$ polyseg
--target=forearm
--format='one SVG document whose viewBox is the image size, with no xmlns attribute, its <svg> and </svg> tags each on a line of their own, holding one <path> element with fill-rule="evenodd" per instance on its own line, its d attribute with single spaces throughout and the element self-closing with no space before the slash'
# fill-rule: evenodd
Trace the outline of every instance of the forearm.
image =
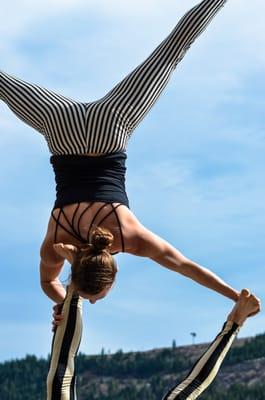
<svg viewBox="0 0 265 400">
<path fill-rule="evenodd" d="M 190 260 L 184 256 L 177 250 L 173 246 L 166 244 L 164 249 L 158 254 L 149 258 L 160 264 L 193 280 L 204 286 L 213 290 L 237 302 L 239 296 L 239 292 L 230 286 L 219 277 L 207 268 L 201 266 Z"/>
<path fill-rule="evenodd" d="M 184 275 L 188 277 L 202 285 L 207 287 L 235 301 L 236 302 L 239 297 L 239 291 L 236 290 L 229 285 L 217 275 L 208 269 L 195 263 L 190 260 L 186 260 L 188 261 L 184 265 Z"/>
<path fill-rule="evenodd" d="M 58 278 L 52 281 L 41 281 L 41 286 L 45 294 L 56 303 L 58 304 L 63 302 L 65 298 L 66 294 L 66 290 L 65 289 Z"/>
</svg>

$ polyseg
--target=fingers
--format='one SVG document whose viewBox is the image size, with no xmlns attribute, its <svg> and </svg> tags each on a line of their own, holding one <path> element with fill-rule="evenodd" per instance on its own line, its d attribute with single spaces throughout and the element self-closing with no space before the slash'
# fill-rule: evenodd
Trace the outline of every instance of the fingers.
<svg viewBox="0 0 265 400">
<path fill-rule="evenodd" d="M 259 309 L 258 311 L 250 313 L 248 316 L 249 317 L 256 315 L 258 312 L 259 314 Z"/>
<path fill-rule="evenodd" d="M 54 306 L 53 307 L 53 315 L 52 313 L 53 318 L 52 325 L 52 331 L 54 332 L 57 326 L 58 326 L 62 323 L 63 319 L 63 316 L 61 315 L 63 304 L 62 302 L 61 304 L 57 304 Z"/>
<path fill-rule="evenodd" d="M 260 298 L 259 298 L 253 294 L 251 294 L 252 300 L 253 298 L 256 302 L 257 303 L 256 310 L 249 314 L 248 317 L 253 316 L 257 314 L 261 311 L 261 302 Z"/>
<path fill-rule="evenodd" d="M 59 303 L 61 304 L 55 304 L 57 305 L 53 306 L 54 314 L 56 313 L 57 314 L 61 314 L 63 306 L 63 303 Z"/>
<path fill-rule="evenodd" d="M 253 316 L 259 313 L 261 309 L 260 306 L 257 310 L 249 314 L 248 317 Z"/>
<path fill-rule="evenodd" d="M 261 302 L 260 298 L 259 298 L 253 294 L 252 295 L 254 299 L 255 299 L 257 303 L 258 311 L 262 310 L 261 309 Z"/>
<path fill-rule="evenodd" d="M 54 321 L 53 319 L 52 324 L 52 331 L 54 332 L 57 327 L 61 325 L 62 321 Z"/>
<path fill-rule="evenodd" d="M 63 316 L 59 314 L 59 315 L 55 313 L 53 313 L 53 318 L 55 322 L 59 322 L 63 320 Z"/>
<path fill-rule="evenodd" d="M 60 315 L 54 315 L 53 313 L 52 329 L 52 331 L 55 331 L 56 327 L 62 324 L 63 320 L 63 317 Z"/>
</svg>

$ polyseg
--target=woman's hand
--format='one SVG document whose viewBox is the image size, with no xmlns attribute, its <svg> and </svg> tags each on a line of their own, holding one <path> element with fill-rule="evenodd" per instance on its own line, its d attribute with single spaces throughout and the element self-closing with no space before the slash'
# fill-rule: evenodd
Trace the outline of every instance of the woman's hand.
<svg viewBox="0 0 265 400">
<path fill-rule="evenodd" d="M 62 258 L 67 260 L 70 264 L 72 264 L 74 260 L 74 257 L 78 250 L 76 246 L 69 244 L 57 243 L 52 245 L 57 254 L 62 257 Z"/>
<path fill-rule="evenodd" d="M 63 303 L 59 303 L 61 304 L 55 304 L 57 305 L 53 306 L 53 314 L 52 329 L 53 333 L 56 329 L 58 325 L 59 326 L 62 322 L 63 320 L 63 316 L 61 314 L 63 306 Z"/>
</svg>

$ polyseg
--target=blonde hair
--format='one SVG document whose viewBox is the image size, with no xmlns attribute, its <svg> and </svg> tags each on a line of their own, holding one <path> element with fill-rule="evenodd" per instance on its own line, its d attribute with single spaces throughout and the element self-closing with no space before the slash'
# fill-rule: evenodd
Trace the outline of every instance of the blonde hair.
<svg viewBox="0 0 265 400">
<path fill-rule="evenodd" d="M 76 253 L 71 267 L 72 271 L 71 276 L 72 281 L 76 288 L 78 290 L 91 295 L 95 295 L 99 293 L 108 286 L 110 287 L 114 282 L 117 271 L 117 266 L 115 261 L 110 252 L 110 248 L 113 242 L 114 237 L 110 231 L 104 228 L 96 227 L 92 232 L 90 238 L 90 243 L 81 247 Z"/>
</svg>

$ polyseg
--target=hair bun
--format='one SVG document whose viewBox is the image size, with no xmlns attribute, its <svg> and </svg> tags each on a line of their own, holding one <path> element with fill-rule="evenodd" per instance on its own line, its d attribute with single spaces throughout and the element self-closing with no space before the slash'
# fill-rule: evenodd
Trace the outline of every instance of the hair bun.
<svg viewBox="0 0 265 400">
<path fill-rule="evenodd" d="M 96 227 L 92 232 L 91 236 L 90 241 L 94 248 L 95 253 L 101 253 L 102 251 L 111 247 L 114 238 L 110 231 L 106 229 L 98 227 Z"/>
</svg>

